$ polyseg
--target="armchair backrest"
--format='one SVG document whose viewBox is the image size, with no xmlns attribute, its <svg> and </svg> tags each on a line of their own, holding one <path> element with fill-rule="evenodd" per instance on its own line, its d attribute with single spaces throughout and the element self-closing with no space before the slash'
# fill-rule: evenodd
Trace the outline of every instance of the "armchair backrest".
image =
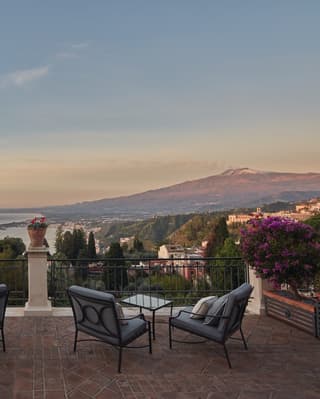
<svg viewBox="0 0 320 399">
<path fill-rule="evenodd" d="M 120 324 L 116 312 L 114 295 L 78 286 L 71 286 L 67 291 L 69 296 L 75 321 L 78 329 L 101 339 L 121 339 Z"/>
<path fill-rule="evenodd" d="M 3 328 L 4 319 L 5 315 L 6 308 L 9 294 L 9 291 L 6 285 L 7 284 L 0 284 L 0 329 Z"/>
<path fill-rule="evenodd" d="M 240 328 L 246 307 L 253 288 L 249 283 L 245 283 L 229 293 L 228 299 L 225 305 L 224 310 L 222 315 L 223 317 L 220 321 L 218 326 L 218 330 L 222 332 L 225 338 L 231 335 Z"/>
</svg>

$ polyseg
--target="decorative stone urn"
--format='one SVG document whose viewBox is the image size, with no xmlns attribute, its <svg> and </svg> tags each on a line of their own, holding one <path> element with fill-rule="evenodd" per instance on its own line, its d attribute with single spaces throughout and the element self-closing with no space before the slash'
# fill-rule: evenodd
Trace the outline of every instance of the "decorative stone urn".
<svg viewBox="0 0 320 399">
<path fill-rule="evenodd" d="M 44 240 L 47 228 L 48 227 L 42 227 L 38 228 L 28 228 L 28 232 L 31 243 L 31 247 L 42 247 L 44 244 Z"/>
<path fill-rule="evenodd" d="M 31 242 L 30 247 L 35 248 L 43 247 L 44 245 L 44 240 L 47 228 L 46 218 L 44 217 L 36 217 L 28 224 L 28 228 L 27 228 L 30 239 Z"/>
</svg>

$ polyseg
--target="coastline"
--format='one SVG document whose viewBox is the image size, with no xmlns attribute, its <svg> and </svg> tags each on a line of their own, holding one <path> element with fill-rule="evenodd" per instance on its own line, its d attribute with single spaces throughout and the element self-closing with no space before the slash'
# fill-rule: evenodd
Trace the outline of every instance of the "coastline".
<svg viewBox="0 0 320 399">
<path fill-rule="evenodd" d="M 20 221 L 14 221 L 2 223 L 0 222 L 0 240 L 6 237 L 10 237 L 21 238 L 27 248 L 29 247 L 30 241 L 27 230 L 28 220 Z M 56 234 L 57 228 L 61 225 L 58 223 L 51 223 L 48 227 L 46 237 L 49 245 L 49 249 L 53 252 L 55 251 L 55 244 Z M 12 215 L 14 219 L 14 214 L 9 214 Z"/>
</svg>

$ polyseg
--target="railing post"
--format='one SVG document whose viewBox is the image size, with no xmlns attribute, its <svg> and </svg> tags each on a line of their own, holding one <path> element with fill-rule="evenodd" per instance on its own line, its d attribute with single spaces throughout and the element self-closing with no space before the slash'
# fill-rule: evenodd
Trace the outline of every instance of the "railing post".
<svg viewBox="0 0 320 399">
<path fill-rule="evenodd" d="M 270 285 L 267 280 L 263 280 L 262 278 L 258 277 L 257 276 L 255 270 L 253 269 L 249 266 L 249 283 L 254 287 L 253 291 L 251 295 L 251 298 L 248 304 L 247 309 L 250 313 L 261 315 L 265 314 L 265 305 L 263 295 L 263 289 L 267 289 L 271 286 Z"/>
<path fill-rule="evenodd" d="M 51 303 L 48 299 L 47 270 L 48 267 L 47 262 L 47 248 L 43 247 L 37 248 L 29 248 L 28 253 L 28 286 L 29 290 L 28 297 L 28 301 L 25 306 L 24 311 L 24 315 L 29 316 L 47 316 L 52 315 L 52 310 Z"/>
</svg>

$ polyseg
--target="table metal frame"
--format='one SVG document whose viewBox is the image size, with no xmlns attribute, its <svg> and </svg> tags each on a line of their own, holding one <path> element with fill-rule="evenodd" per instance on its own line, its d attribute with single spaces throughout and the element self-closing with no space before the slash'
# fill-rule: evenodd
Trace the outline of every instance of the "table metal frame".
<svg viewBox="0 0 320 399">
<path fill-rule="evenodd" d="M 160 309 L 164 307 L 170 306 L 171 307 L 170 312 L 170 316 L 172 316 L 173 305 L 173 301 L 171 301 L 161 298 L 155 297 L 151 295 L 142 294 L 138 294 L 131 296 L 122 300 L 121 299 L 121 303 L 135 307 L 139 307 L 140 308 L 140 312 L 141 314 L 143 308 L 152 312 L 152 328 L 153 340 L 155 340 L 155 312 Z M 166 302 L 161 305 L 156 307 L 152 306 L 148 306 L 148 304 L 153 300 L 158 300 Z M 138 302 L 137 297 L 143 297 L 142 304 Z M 146 302 L 146 304 L 143 303 Z"/>
</svg>

